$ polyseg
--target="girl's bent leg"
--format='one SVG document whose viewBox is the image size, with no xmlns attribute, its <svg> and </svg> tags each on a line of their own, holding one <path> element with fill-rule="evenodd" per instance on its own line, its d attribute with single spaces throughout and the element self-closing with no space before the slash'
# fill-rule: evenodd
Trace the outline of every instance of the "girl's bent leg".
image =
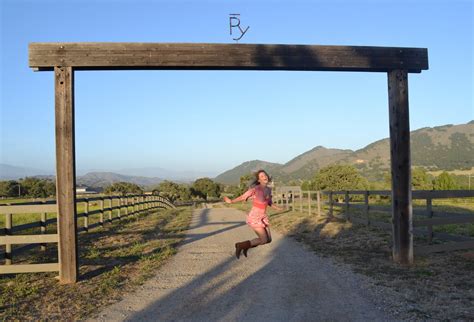
<svg viewBox="0 0 474 322">
<path fill-rule="evenodd" d="M 270 243 L 272 240 L 271 234 L 270 227 L 265 227 L 266 232 L 267 236 L 267 243 Z"/>
<path fill-rule="evenodd" d="M 255 227 L 253 229 L 257 235 L 259 237 L 250 241 L 253 248 L 254 247 L 260 245 L 266 244 L 267 243 L 269 239 L 268 238 L 266 229 L 262 227 Z"/>
</svg>

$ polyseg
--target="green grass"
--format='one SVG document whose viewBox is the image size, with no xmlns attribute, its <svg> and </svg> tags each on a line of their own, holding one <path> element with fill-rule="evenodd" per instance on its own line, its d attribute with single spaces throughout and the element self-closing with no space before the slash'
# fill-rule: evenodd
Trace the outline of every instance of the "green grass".
<svg viewBox="0 0 474 322">
<path fill-rule="evenodd" d="M 79 234 L 78 240 L 80 269 L 80 281 L 72 285 L 61 285 L 54 277 L 58 273 L 46 273 L 7 275 L 0 275 L 0 320 L 81 320 L 91 316 L 102 307 L 109 304 L 126 292 L 131 292 L 148 279 L 169 258 L 176 253 L 176 248 L 183 238 L 191 220 L 192 210 L 189 206 L 176 209 L 160 209 L 108 223 L 101 229 Z M 14 263 L 57 262 L 57 248 L 53 245 L 42 252 L 36 248 L 20 254 L 13 258 Z"/>
</svg>

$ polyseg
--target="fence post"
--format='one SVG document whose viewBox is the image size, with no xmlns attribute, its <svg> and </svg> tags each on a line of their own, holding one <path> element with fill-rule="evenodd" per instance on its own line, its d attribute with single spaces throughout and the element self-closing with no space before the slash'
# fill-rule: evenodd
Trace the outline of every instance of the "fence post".
<svg viewBox="0 0 474 322">
<path fill-rule="evenodd" d="M 303 197 L 303 193 L 300 189 L 299 195 L 300 209 L 301 214 L 303 211 L 303 200 L 302 202 Z"/>
<path fill-rule="evenodd" d="M 346 218 L 350 221 L 351 219 L 349 211 L 349 193 L 347 190 L 345 193 L 345 210 Z"/>
<path fill-rule="evenodd" d="M 429 196 L 426 200 L 427 217 L 430 218 L 434 217 L 433 216 L 432 205 L 432 198 L 430 197 Z M 431 244 L 432 244 L 433 234 L 433 227 L 432 225 L 428 225 L 427 227 L 428 233 L 428 243 Z"/>
<path fill-rule="evenodd" d="M 12 215 L 11 213 L 9 214 L 5 214 L 5 235 L 8 236 L 12 235 Z M 11 265 L 12 263 L 12 245 L 10 244 L 6 244 L 5 257 L 5 265 Z"/>
<path fill-rule="evenodd" d="M 104 200 L 102 197 L 100 200 L 100 215 L 99 222 L 101 227 L 105 226 L 104 225 Z"/>
<path fill-rule="evenodd" d="M 84 231 L 87 232 L 88 232 L 89 216 L 89 203 L 87 198 L 86 197 L 84 212 Z"/>
<path fill-rule="evenodd" d="M 44 213 L 41 213 L 41 218 L 40 222 L 41 230 L 41 234 L 45 234 L 46 232 L 46 213 L 42 212 Z M 42 243 L 40 247 L 41 252 L 46 250 L 46 243 Z"/>
<path fill-rule="evenodd" d="M 126 197 L 125 197 L 124 201 L 125 207 L 125 216 L 128 216 L 128 199 L 130 198 Z"/>
<path fill-rule="evenodd" d="M 291 210 L 294 211 L 295 211 L 295 206 L 294 202 L 295 196 L 294 191 L 292 191 L 291 196 Z"/>
<path fill-rule="evenodd" d="M 317 204 L 318 212 L 318 216 L 321 216 L 321 193 L 318 189 L 317 194 Z"/>
<path fill-rule="evenodd" d="M 367 225 L 370 226 L 369 208 L 369 193 L 370 192 L 366 191 L 364 193 L 364 201 L 365 209 L 364 207 L 367 223 Z"/>
<path fill-rule="evenodd" d="M 308 191 L 308 215 L 311 215 L 311 191 Z"/>
<path fill-rule="evenodd" d="M 110 200 L 109 205 L 109 210 L 110 210 L 108 218 L 109 223 L 113 222 L 112 221 L 113 209 L 112 211 L 113 205 L 113 197 L 110 197 L 109 202 Z"/>
<path fill-rule="evenodd" d="M 118 210 L 117 214 L 119 221 L 121 218 L 121 209 L 123 205 L 123 201 L 122 197 L 119 197 L 118 200 Z"/>
<path fill-rule="evenodd" d="M 331 190 L 329 193 L 329 216 L 332 217 L 333 217 L 333 193 Z"/>
</svg>

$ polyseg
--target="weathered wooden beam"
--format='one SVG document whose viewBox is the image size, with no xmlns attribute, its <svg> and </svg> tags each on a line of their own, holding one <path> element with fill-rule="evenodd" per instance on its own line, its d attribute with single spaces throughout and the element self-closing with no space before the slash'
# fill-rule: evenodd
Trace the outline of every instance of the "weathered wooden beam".
<svg viewBox="0 0 474 322">
<path fill-rule="evenodd" d="M 392 211 L 393 233 L 393 257 L 394 261 L 404 264 L 413 264 L 413 259 L 412 208 L 411 182 L 410 165 L 411 167 L 410 154 L 410 140 L 409 117 L 408 90 L 408 76 L 406 70 L 396 70 L 388 72 L 389 115 L 390 131 L 391 177 L 392 175 Z"/>
<path fill-rule="evenodd" d="M 386 72 L 396 69 L 404 69 L 410 72 L 418 72 L 428 69 L 428 54 L 426 48 L 351 46 L 291 45 L 235 44 L 176 43 L 29 43 L 29 66 L 36 70 L 51 70 L 56 66 L 71 66 L 78 70 L 110 70 L 133 69 L 189 69 L 212 70 L 288 70 L 311 71 L 351 71 Z"/>
<path fill-rule="evenodd" d="M 28 264 L 14 265 L 10 265 L 6 266 L 0 265 L 0 274 L 20 273 L 24 273 L 43 272 L 58 271 L 59 267 L 58 263 L 48 263 L 46 264 Z"/>
<path fill-rule="evenodd" d="M 75 159 L 74 102 L 74 71 L 72 67 L 55 67 L 55 111 L 56 133 L 56 178 L 58 226 L 59 242 L 59 250 L 60 280 L 63 283 L 76 283 L 78 276 L 78 267 L 76 210 L 75 191 Z"/>
<path fill-rule="evenodd" d="M 6 236 L 0 236 L 0 245 L 13 244 L 28 244 L 35 243 L 33 244 L 44 243 L 54 243 L 58 242 L 58 235 L 56 234 L 46 234 L 42 235 L 28 235 Z"/>
</svg>

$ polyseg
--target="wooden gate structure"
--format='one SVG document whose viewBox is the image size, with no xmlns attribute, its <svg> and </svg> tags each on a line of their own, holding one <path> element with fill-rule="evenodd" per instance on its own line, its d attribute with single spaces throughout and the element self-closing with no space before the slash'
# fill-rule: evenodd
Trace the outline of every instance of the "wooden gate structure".
<svg viewBox="0 0 474 322">
<path fill-rule="evenodd" d="M 64 283 L 75 283 L 78 277 L 77 236 L 75 198 L 74 72 L 80 70 L 250 70 L 271 71 L 275 70 L 296 71 L 340 71 L 363 72 L 383 72 L 388 74 L 389 117 L 392 187 L 393 255 L 393 259 L 402 264 L 413 263 L 412 208 L 410 164 L 410 142 L 408 88 L 408 73 L 418 73 L 428 69 L 428 52 L 426 48 L 351 46 L 243 44 L 169 43 L 29 43 L 29 66 L 36 71 L 54 71 L 55 75 L 56 176 L 57 190 L 60 273 L 60 281 Z"/>
</svg>

